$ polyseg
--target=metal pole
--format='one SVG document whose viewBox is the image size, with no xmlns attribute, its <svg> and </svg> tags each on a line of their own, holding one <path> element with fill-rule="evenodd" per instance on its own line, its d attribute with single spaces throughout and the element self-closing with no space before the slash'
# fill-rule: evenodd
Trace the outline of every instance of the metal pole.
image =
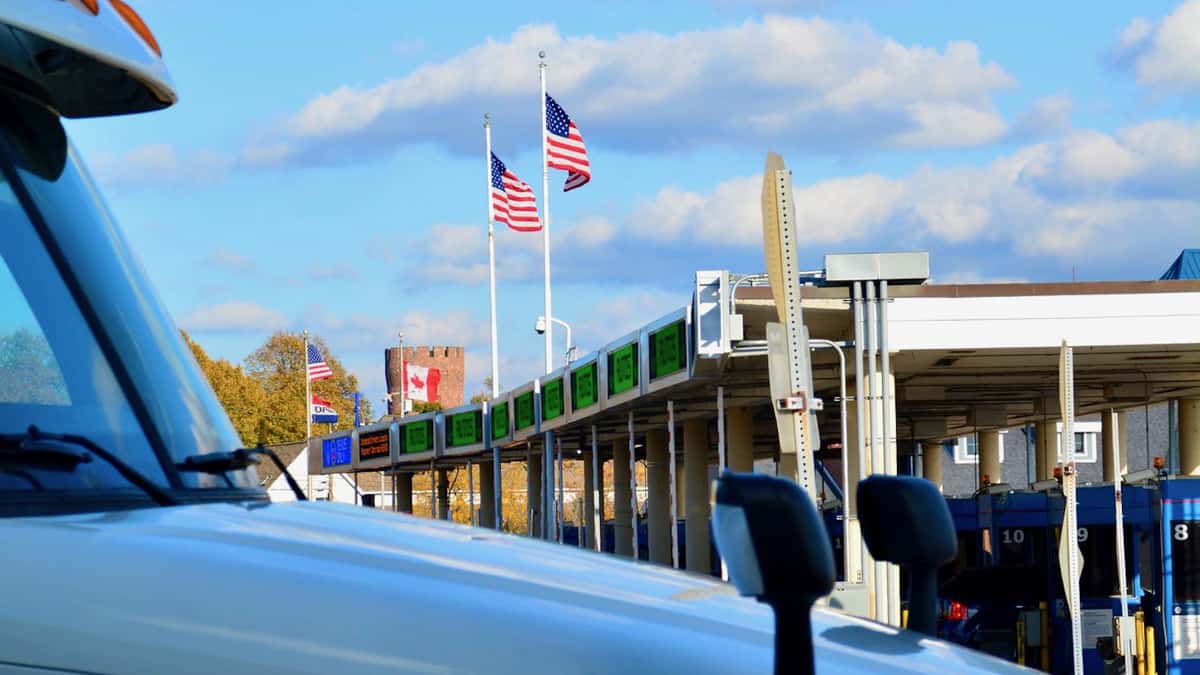
<svg viewBox="0 0 1200 675">
<path fill-rule="evenodd" d="M 551 292 L 550 237 L 549 233 L 551 221 L 548 194 L 548 157 L 546 115 L 546 73 L 545 52 L 539 51 L 539 81 L 540 93 L 539 104 L 541 120 L 540 130 L 542 153 L 541 157 L 543 201 L 542 208 L 542 225 L 544 264 L 544 312 L 546 319 L 546 329 L 544 335 L 544 350 L 545 372 L 550 373 L 553 369 L 552 344 L 553 318 Z"/>
<path fill-rule="evenodd" d="M 533 485 L 529 478 L 529 472 L 533 470 L 533 443 L 526 440 L 526 537 L 533 537 L 533 501 L 529 492 Z"/>
<path fill-rule="evenodd" d="M 817 346 L 825 346 L 835 350 L 839 359 L 840 381 L 841 444 L 842 479 L 842 500 L 843 524 L 849 519 L 848 501 L 850 493 L 849 478 L 848 449 L 849 441 L 848 437 L 847 399 L 846 384 L 847 380 L 845 354 L 841 346 L 832 341 L 823 339 L 810 339 L 810 345 Z M 851 562 L 850 549 L 844 543 L 843 547 L 844 567 L 848 581 Z"/>
<path fill-rule="evenodd" d="M 311 382 L 308 370 L 308 332 L 305 328 L 303 332 L 303 356 L 305 387 L 305 394 L 304 411 L 306 422 L 306 453 L 311 451 Z M 309 500 L 313 500 L 313 480 L 311 472 L 306 469 L 307 483 L 307 493 L 306 495 Z"/>
<path fill-rule="evenodd" d="M 879 280 L 879 347 L 881 362 L 880 390 L 882 398 L 883 439 L 881 451 L 883 452 L 885 472 L 889 475 L 898 475 L 898 451 L 895 435 L 895 421 L 893 417 L 893 404 L 891 387 L 890 350 L 888 327 L 888 307 L 889 301 L 887 280 Z M 889 622 L 895 626 L 901 626 L 900 587 L 899 567 L 895 565 L 888 565 L 888 610 Z"/>
<path fill-rule="evenodd" d="M 888 282 L 882 279 L 879 283 L 879 329 L 880 337 L 878 345 L 881 359 L 881 387 L 883 422 L 883 447 L 885 463 L 885 470 L 888 475 L 896 475 L 898 471 L 897 449 L 894 444 L 895 424 L 892 413 L 892 396 L 890 378 L 890 347 L 888 333 Z"/>
<path fill-rule="evenodd" d="M 867 323 L 866 330 L 869 385 L 869 409 L 871 474 L 886 473 L 884 454 L 880 437 L 882 413 L 878 388 L 878 371 L 876 362 L 878 345 L 877 303 L 874 284 L 869 281 L 866 285 L 866 307 Z M 889 604 L 890 593 L 889 582 L 890 575 L 886 562 L 874 561 L 875 619 L 881 622 L 890 623 Z"/>
<path fill-rule="evenodd" d="M 725 420 L 724 390 L 724 386 L 717 386 L 717 438 L 718 460 L 718 477 L 727 469 L 726 457 Z M 718 552 L 720 559 L 721 579 L 727 581 L 728 579 L 728 571 L 724 557 Z"/>
<path fill-rule="evenodd" d="M 406 368 L 403 348 L 404 332 L 398 332 L 398 341 L 400 353 L 400 363 L 401 385 L 399 394 L 400 400 L 400 405 L 399 416 L 402 417 L 405 415 L 405 400 L 408 380 L 406 373 Z"/>
<path fill-rule="evenodd" d="M 672 554 L 672 567 L 679 569 L 678 522 L 676 484 L 676 445 L 674 408 L 673 401 L 668 400 L 667 404 L 668 430 L 669 504 L 669 512 Z"/>
<path fill-rule="evenodd" d="M 563 538 L 563 531 L 565 524 L 565 497 L 564 474 L 564 463 L 562 441 L 561 435 L 556 437 L 557 453 L 558 491 L 556 510 L 556 541 L 562 544 Z"/>
<path fill-rule="evenodd" d="M 555 475 L 554 436 L 553 432 L 545 432 L 543 439 L 542 477 L 543 485 L 542 495 L 543 515 L 542 521 L 543 525 L 542 538 L 548 541 L 556 541 L 557 517 L 556 509 L 557 501 L 555 490 Z"/>
<path fill-rule="evenodd" d="M 468 524 L 472 526 L 477 525 L 476 520 L 474 504 L 474 493 L 473 470 L 472 462 L 468 459 L 466 464 L 466 468 L 468 481 Z"/>
<path fill-rule="evenodd" d="M 601 526 L 603 521 L 603 495 L 600 481 L 602 473 L 598 448 L 597 425 L 591 425 L 591 441 L 593 484 L 593 494 L 589 497 L 594 501 L 593 518 L 592 545 L 598 553 L 602 550 Z"/>
<path fill-rule="evenodd" d="M 634 415 L 632 408 L 628 413 L 627 424 L 629 457 L 632 533 L 632 555 L 635 560 L 639 560 L 638 543 L 638 519 L 637 496 L 636 465 L 634 430 Z"/>
<path fill-rule="evenodd" d="M 502 530 L 503 517 L 502 510 L 503 506 L 502 495 L 502 482 L 501 471 L 502 467 L 501 458 L 501 449 L 498 447 L 493 447 L 493 478 L 494 524 L 497 532 Z"/>
<path fill-rule="evenodd" d="M 493 400 L 499 396 L 499 376 L 496 297 L 496 283 L 494 233 L 494 216 L 491 192 L 493 188 L 490 113 L 485 113 L 484 117 L 485 139 L 485 194 L 487 205 L 488 252 L 489 266 L 490 312 L 491 362 L 491 387 Z"/>
<path fill-rule="evenodd" d="M 1120 634 L 1122 642 L 1122 652 L 1124 656 L 1125 673 L 1132 673 L 1133 629 L 1128 612 L 1129 601 L 1127 588 L 1124 531 L 1125 523 L 1123 514 L 1122 491 L 1123 478 L 1120 471 L 1120 440 L 1117 432 L 1118 428 L 1118 412 L 1110 408 L 1107 412 L 1110 417 L 1110 427 L 1115 432 L 1109 434 L 1110 452 L 1112 459 L 1112 472 L 1114 479 L 1114 496 L 1116 535 L 1115 547 L 1121 608 L 1120 627 Z"/>
<path fill-rule="evenodd" d="M 854 326 L 856 426 L 855 450 L 858 457 L 858 466 L 859 474 L 856 479 L 861 480 L 869 464 L 866 453 L 865 436 L 866 429 L 865 420 L 863 362 L 864 353 L 863 344 L 863 325 L 862 286 L 861 282 L 854 282 L 852 303 Z M 858 571 L 864 576 L 861 580 L 869 584 L 870 562 L 869 552 L 864 541 L 860 541 L 860 559 L 864 568 Z M 856 510 L 850 517 L 857 521 Z"/>
</svg>

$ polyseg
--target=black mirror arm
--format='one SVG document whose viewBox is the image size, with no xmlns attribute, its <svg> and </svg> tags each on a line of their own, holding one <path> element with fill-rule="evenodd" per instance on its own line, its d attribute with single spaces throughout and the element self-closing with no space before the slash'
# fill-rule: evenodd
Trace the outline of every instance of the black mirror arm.
<svg viewBox="0 0 1200 675">
<path fill-rule="evenodd" d="M 937 607 L 938 598 L 937 577 L 937 568 L 912 568 L 907 569 L 909 577 L 909 595 L 910 601 L 907 630 L 913 631 L 936 637 Z"/>
<path fill-rule="evenodd" d="M 815 664 L 811 618 L 811 602 L 795 601 L 773 604 L 775 619 L 774 660 L 774 675 L 811 675 L 815 673 Z"/>
</svg>

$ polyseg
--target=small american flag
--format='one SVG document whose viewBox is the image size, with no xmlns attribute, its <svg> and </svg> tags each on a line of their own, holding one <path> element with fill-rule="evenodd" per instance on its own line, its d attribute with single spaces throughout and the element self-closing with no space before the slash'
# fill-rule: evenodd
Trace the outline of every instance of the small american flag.
<svg viewBox="0 0 1200 675">
<path fill-rule="evenodd" d="M 511 171 L 492 152 L 491 157 L 491 196 L 494 221 L 506 223 L 509 228 L 517 231 L 528 232 L 541 230 L 534 194 L 530 186 L 519 178 Z"/>
<path fill-rule="evenodd" d="M 582 137 L 576 126 L 557 102 L 547 94 L 546 99 L 546 115 L 547 167 L 568 171 L 568 175 L 564 187 L 564 192 L 583 186 L 591 179 L 590 166 Z"/>
<path fill-rule="evenodd" d="M 319 350 L 315 345 L 310 343 L 307 347 L 307 369 L 309 381 L 314 381 L 331 378 L 333 377 L 333 372 L 325 362 Z"/>
</svg>

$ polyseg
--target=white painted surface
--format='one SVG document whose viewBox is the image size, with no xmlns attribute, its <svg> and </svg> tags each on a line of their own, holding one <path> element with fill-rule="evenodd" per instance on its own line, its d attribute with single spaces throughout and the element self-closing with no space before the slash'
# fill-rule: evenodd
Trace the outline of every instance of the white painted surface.
<svg viewBox="0 0 1200 675">
<path fill-rule="evenodd" d="M 1009 348 L 1056 348 L 1065 340 L 1074 347 L 1102 346 L 1194 344 L 1200 341 L 1200 293 L 1142 293 L 1094 295 L 936 298 L 896 298 L 889 312 L 889 338 L 892 351 Z"/>
<path fill-rule="evenodd" d="M 603 672 L 770 673 L 772 666 L 773 622 L 769 609 L 715 580 L 544 542 L 420 518 L 336 504 L 311 502 L 249 506 L 214 504 L 52 517 L 0 519 L 6 601 L 0 604 L 0 650 L 7 662 L 56 669 L 133 675 L 140 673 L 460 673 Z M 1023 672 L 1018 667 L 975 652 L 832 611 L 816 609 L 813 619 L 818 673 Z"/>
</svg>

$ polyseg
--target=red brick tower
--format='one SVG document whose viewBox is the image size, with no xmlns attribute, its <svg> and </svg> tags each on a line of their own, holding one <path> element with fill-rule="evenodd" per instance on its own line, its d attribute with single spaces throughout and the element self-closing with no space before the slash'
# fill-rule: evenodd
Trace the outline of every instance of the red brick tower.
<svg viewBox="0 0 1200 675">
<path fill-rule="evenodd" d="M 441 406 L 447 408 L 462 405 L 464 401 L 465 371 L 464 348 L 460 346 L 421 346 L 411 347 L 405 346 L 404 351 L 404 362 L 439 369 L 441 374 L 438 390 Z M 385 349 L 385 377 L 389 393 L 399 392 L 400 383 L 400 347 L 394 347 Z M 399 415 L 399 396 L 394 396 L 388 406 L 388 414 Z"/>
</svg>

